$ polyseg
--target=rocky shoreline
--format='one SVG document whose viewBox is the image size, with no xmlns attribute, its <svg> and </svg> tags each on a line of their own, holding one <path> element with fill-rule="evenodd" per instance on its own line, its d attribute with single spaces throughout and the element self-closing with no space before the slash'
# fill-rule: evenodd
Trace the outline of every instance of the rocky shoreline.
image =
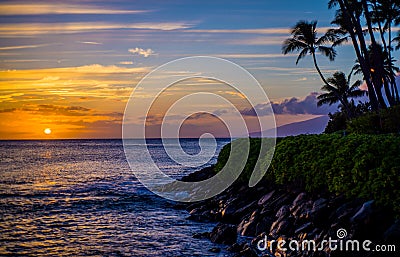
<svg viewBox="0 0 400 257">
<path fill-rule="evenodd" d="M 218 222 L 213 230 L 193 235 L 194 238 L 207 238 L 216 243 L 226 245 L 227 250 L 233 252 L 235 257 L 277 256 L 399 256 L 400 248 L 400 222 L 392 211 L 376 204 L 373 199 L 347 199 L 343 196 L 332 195 L 326 192 L 318 194 L 310 194 L 295 189 L 295 185 L 278 186 L 262 180 L 257 186 L 250 188 L 245 183 L 235 183 L 224 192 L 213 198 L 185 206 L 189 214 L 188 219 L 205 222 L 209 221 Z M 356 246 L 350 251 L 331 248 L 328 243 L 330 239 L 342 241 L 345 243 L 349 240 L 360 240 L 360 251 L 356 251 Z M 214 175 L 213 166 L 182 177 L 182 181 L 201 181 Z M 392 251 L 379 255 L 371 250 L 377 245 L 392 246 L 397 247 L 397 253 Z M 277 242 L 283 241 L 288 242 L 295 241 L 300 247 L 296 250 L 296 244 L 279 247 Z M 365 252 L 362 245 L 363 241 L 371 241 L 368 247 L 372 252 Z M 248 237 L 247 242 L 238 243 L 238 236 Z M 315 241 L 315 250 L 313 245 L 306 245 L 311 241 Z M 211 252 L 218 252 L 220 248 L 212 248 Z M 301 247 L 303 242 L 306 247 Z"/>
</svg>

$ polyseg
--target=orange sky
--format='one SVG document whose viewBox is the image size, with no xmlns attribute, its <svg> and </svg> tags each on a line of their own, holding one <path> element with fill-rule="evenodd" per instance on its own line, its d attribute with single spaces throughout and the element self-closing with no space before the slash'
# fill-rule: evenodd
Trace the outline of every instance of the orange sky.
<svg viewBox="0 0 400 257">
<path fill-rule="evenodd" d="M 183 1 L 178 4 L 170 4 L 166 1 L 153 2 L 141 1 L 84 1 L 72 0 L 62 4 L 47 0 L 39 1 L 22 0 L 18 1 L 4 1 L 0 3 L 0 139 L 116 138 L 120 138 L 122 121 L 126 104 L 135 87 L 143 77 L 158 66 L 178 58 L 200 55 L 225 58 L 245 68 L 258 80 L 279 112 L 275 115 L 277 126 L 325 115 L 333 108 L 317 109 L 313 92 L 320 91 L 321 83 L 309 57 L 305 58 L 299 66 L 295 65 L 296 54 L 282 55 L 281 50 L 282 41 L 289 36 L 290 27 L 301 18 L 320 19 L 320 31 L 324 31 L 329 27 L 331 11 L 327 9 L 325 3 L 317 4 L 312 1 L 305 3 L 288 5 L 289 1 L 222 2 L 218 4 L 193 1 Z M 231 88 L 219 83 L 203 81 L 186 81 L 167 90 L 148 115 L 149 136 L 154 137 L 159 135 L 158 127 L 163 113 L 177 99 L 194 92 L 205 91 L 217 94 L 233 102 L 239 110 L 248 111 L 244 118 L 248 123 L 250 132 L 256 131 L 258 126 L 243 96 Z M 197 136 L 207 130 L 215 132 L 216 136 L 226 136 L 226 127 L 212 115 L 196 114 L 196 110 L 209 109 L 211 113 L 218 113 L 224 119 L 236 122 L 230 107 L 213 101 L 197 100 L 175 109 L 165 125 L 171 126 L 189 116 L 181 131 L 183 136 Z M 338 55 L 338 60 L 333 64 L 325 59 L 319 58 L 320 67 L 325 74 L 350 67 L 355 59 L 353 54 Z M 265 111 L 265 102 L 260 100 L 258 108 Z M 132 126 L 140 126 L 140 120 L 134 120 Z M 51 134 L 44 134 L 45 128 L 51 128 Z M 139 97 L 149 97 L 144 93 Z"/>
</svg>

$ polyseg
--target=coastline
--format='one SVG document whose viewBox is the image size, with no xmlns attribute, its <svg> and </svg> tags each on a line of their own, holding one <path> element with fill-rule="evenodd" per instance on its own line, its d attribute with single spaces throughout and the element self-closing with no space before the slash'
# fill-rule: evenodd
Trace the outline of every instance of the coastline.
<svg viewBox="0 0 400 257">
<path fill-rule="evenodd" d="M 210 221 L 218 223 L 213 230 L 193 235 L 194 238 L 207 238 L 215 243 L 226 245 L 225 249 L 233 253 L 235 257 L 277 256 L 383 256 L 372 252 L 367 252 L 360 246 L 360 251 L 343 249 L 332 249 L 328 244 L 324 244 L 324 240 L 347 240 L 371 241 L 370 248 L 381 245 L 394 245 L 399 247 L 400 237 L 400 221 L 393 210 L 381 205 L 372 199 L 350 198 L 325 191 L 318 193 L 310 193 L 300 189 L 292 183 L 278 185 L 265 179 L 252 188 L 248 187 L 246 183 L 237 181 L 224 192 L 210 199 L 185 206 L 189 214 L 188 219 L 205 222 Z M 307 242 L 312 240 L 316 242 L 315 249 L 283 250 L 275 242 L 286 241 Z M 187 175 L 181 179 L 185 181 L 200 181 L 215 175 L 214 165 Z M 245 242 L 239 241 L 239 237 L 245 237 Z M 340 232 L 347 234 L 338 238 Z M 216 252 L 220 249 L 209 249 Z"/>
</svg>

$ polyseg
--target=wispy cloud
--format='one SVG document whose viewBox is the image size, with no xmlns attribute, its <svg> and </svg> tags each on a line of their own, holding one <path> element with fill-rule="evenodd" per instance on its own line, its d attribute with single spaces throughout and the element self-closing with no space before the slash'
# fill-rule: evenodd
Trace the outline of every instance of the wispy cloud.
<svg viewBox="0 0 400 257">
<path fill-rule="evenodd" d="M 54 2 L 54 3 L 15 3 L 0 4 L 0 15 L 33 15 L 56 14 L 135 14 L 149 12 L 149 10 L 126 10 L 110 9 L 109 7 L 92 5 L 72 4 L 59 3 Z"/>
<path fill-rule="evenodd" d="M 40 44 L 28 45 L 24 45 L 10 46 L 0 47 L 0 50 L 14 50 L 25 49 L 36 48 L 49 46 L 54 45 L 59 45 L 59 43 L 52 43 L 48 44 Z M 1 27 L 0 29 L 1 31 Z"/>
<path fill-rule="evenodd" d="M 119 64 L 124 65 L 131 65 L 134 63 L 131 61 L 122 61 L 120 62 L 119 63 Z"/>
<path fill-rule="evenodd" d="M 276 54 L 219 54 L 215 55 L 216 57 L 225 58 L 284 58 L 296 56 L 295 54 L 290 54 L 284 55 L 280 53 Z"/>
<path fill-rule="evenodd" d="M 149 48 L 145 50 L 145 49 L 140 48 L 136 47 L 136 48 L 129 49 L 128 51 L 133 54 L 140 55 L 144 57 L 150 57 L 148 56 L 153 55 L 156 53 L 151 49 Z"/>
<path fill-rule="evenodd" d="M 64 23 L 3 23 L 0 29 L 0 37 L 29 37 L 37 35 L 52 34 L 67 34 L 99 31 L 108 30 L 130 29 L 147 30 L 156 30 L 167 31 L 190 28 L 193 24 L 186 22 L 154 22 L 132 23 L 123 23 L 101 22 L 68 22 Z"/>
<path fill-rule="evenodd" d="M 307 77 L 303 77 L 299 78 L 291 81 L 299 82 L 303 81 L 307 81 L 308 80 Z"/>
<path fill-rule="evenodd" d="M 187 32 L 202 33 L 233 33 L 252 34 L 288 34 L 290 33 L 290 29 L 286 28 L 258 28 L 256 29 L 192 29 L 185 31 Z"/>
<path fill-rule="evenodd" d="M 231 40 L 227 42 L 227 44 L 240 45 L 282 45 L 282 44 L 286 38 L 285 36 L 274 36 L 270 35 L 268 36 L 260 37 L 248 38 Z"/>
<path fill-rule="evenodd" d="M 85 44 L 94 45 L 102 45 L 102 43 L 90 41 L 77 41 L 77 43 Z"/>
<path fill-rule="evenodd" d="M 121 100 L 127 99 L 132 91 L 134 86 L 150 68 L 142 67 L 137 67 L 133 68 L 114 66 L 116 65 L 105 66 L 97 64 L 72 67 L 22 70 L 0 70 L 0 95 L 5 96 L 0 98 L 0 104 L 6 102 L 9 104 L 20 102 L 51 101 L 60 97 L 68 97 L 77 98 L 84 97 Z"/>
<path fill-rule="evenodd" d="M 266 28 L 246 29 L 193 29 L 187 30 L 184 32 L 203 33 L 228 33 L 253 34 L 286 34 L 284 35 L 290 34 L 291 30 L 290 28 L 283 28 L 277 27 L 275 28 Z M 318 31 L 322 33 L 325 32 L 331 28 L 329 27 L 320 27 L 319 26 Z"/>
</svg>

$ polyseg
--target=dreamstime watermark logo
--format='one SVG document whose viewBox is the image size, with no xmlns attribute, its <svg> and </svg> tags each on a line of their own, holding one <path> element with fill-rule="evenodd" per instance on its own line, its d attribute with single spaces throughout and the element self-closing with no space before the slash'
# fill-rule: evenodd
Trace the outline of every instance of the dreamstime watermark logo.
<svg viewBox="0 0 400 257">
<path fill-rule="evenodd" d="M 161 171 L 148 149 L 146 137 L 150 117 L 154 116 L 151 112 L 152 107 L 164 92 L 178 83 L 192 79 L 217 81 L 231 87 L 230 93 L 235 94 L 246 100 L 251 107 L 251 123 L 258 122 L 258 126 L 261 132 L 261 146 L 258 160 L 249 181 L 249 186 L 255 186 L 264 175 L 271 161 L 275 147 L 276 128 L 273 110 L 265 91 L 254 77 L 243 68 L 229 61 L 220 58 L 200 56 L 179 59 L 165 64 L 157 68 L 144 77 L 138 84 L 127 102 L 122 125 L 122 135 L 125 154 L 128 162 L 137 179 L 145 186 L 153 192 L 165 198 L 176 201 L 191 202 L 198 201 L 210 198 L 220 193 L 230 186 L 240 175 L 247 161 L 249 155 L 250 145 L 248 122 L 238 107 L 223 96 L 219 91 L 190 93 L 190 90 L 183 96 L 169 104 L 168 110 L 161 116 L 160 133 L 165 151 L 171 159 L 180 165 L 193 168 L 200 167 L 205 164 L 214 156 L 216 148 L 215 137 L 209 133 L 204 133 L 199 139 L 200 153 L 193 155 L 187 153 L 181 148 L 176 147 L 179 143 L 179 134 L 183 123 L 193 115 L 206 113 L 220 120 L 228 130 L 231 138 L 235 137 L 232 131 L 240 131 L 242 139 L 232 141 L 229 158 L 220 172 L 208 179 L 197 182 L 185 182 L 174 179 Z M 186 104 L 199 102 L 201 97 L 203 105 L 189 114 L 180 115 L 181 121 L 168 122 L 169 113 L 175 113 Z M 213 111 L 211 107 L 222 103 L 229 106 L 229 111 L 236 119 L 224 119 L 224 115 Z M 205 141 L 209 142 L 210 136 L 214 141 L 213 147 L 206 146 Z M 255 107 L 263 102 L 262 113 Z M 268 130 L 269 139 L 265 138 L 265 130 Z M 172 128 L 175 132 L 173 137 L 169 135 Z M 137 148 L 142 146 L 142 150 L 138 152 Z M 140 163 L 137 161 L 140 154 Z"/>
<path fill-rule="evenodd" d="M 345 229 L 341 228 L 339 229 L 338 229 L 336 234 L 339 239 L 342 239 L 346 237 L 347 235 L 347 231 Z"/>
<path fill-rule="evenodd" d="M 276 249 L 282 252 L 291 251 L 318 251 L 329 250 L 330 252 L 335 251 L 351 251 L 382 252 L 396 252 L 396 245 L 375 245 L 372 241 L 368 240 L 362 240 L 364 241 L 356 240 L 346 239 L 347 235 L 347 231 L 343 228 L 339 228 L 336 233 L 338 239 L 334 239 L 330 237 L 327 240 L 325 239 L 320 242 L 313 240 L 309 240 L 305 239 L 300 241 L 296 240 L 289 240 L 287 241 L 283 239 L 273 240 L 268 240 L 267 236 L 257 242 L 257 249 L 260 251 L 268 251 L 272 253 Z"/>
</svg>

